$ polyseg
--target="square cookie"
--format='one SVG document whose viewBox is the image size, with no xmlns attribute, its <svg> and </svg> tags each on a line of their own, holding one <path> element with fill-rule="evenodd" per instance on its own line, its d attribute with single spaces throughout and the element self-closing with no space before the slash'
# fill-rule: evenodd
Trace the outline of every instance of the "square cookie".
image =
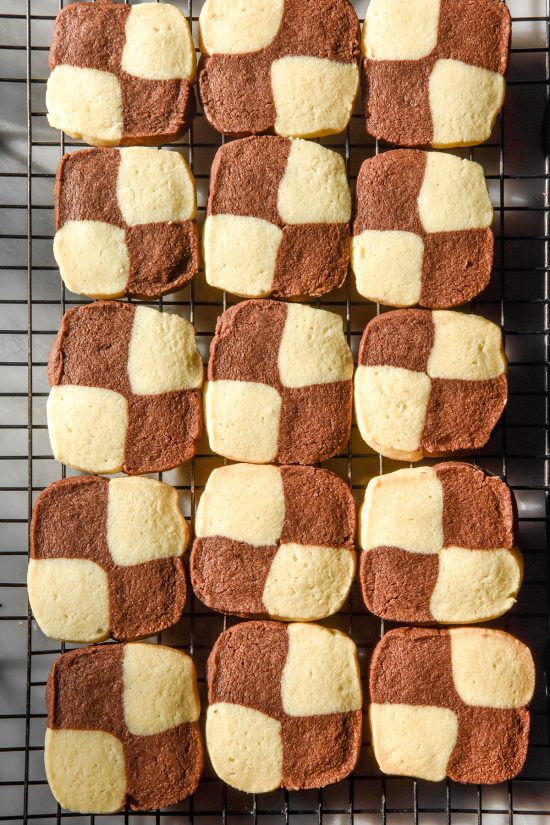
<svg viewBox="0 0 550 825">
<path fill-rule="evenodd" d="M 124 149 L 88 149 L 64 155 L 58 166 L 55 191 L 55 212 L 56 228 L 53 250 L 65 286 L 73 292 L 95 298 L 106 299 L 128 295 L 144 299 L 154 298 L 181 289 L 198 270 L 199 252 L 195 182 L 187 163 L 179 152 L 137 147 Z"/>
<path fill-rule="evenodd" d="M 309 467 L 236 464 L 215 469 L 210 476 L 198 505 L 195 524 L 196 535 L 191 556 L 191 579 L 195 595 L 212 609 L 243 616 L 265 616 L 277 619 L 307 621 L 325 618 L 341 609 L 351 586 L 355 569 L 355 507 L 349 487 L 339 478 L 327 470 Z"/>
<path fill-rule="evenodd" d="M 361 744 L 362 704 L 361 685 L 356 648 L 352 640 L 340 632 L 313 624 L 265 622 L 240 623 L 220 635 L 208 660 L 208 706 L 206 724 L 206 739 L 209 755 L 215 771 L 222 780 L 241 791 L 259 793 L 278 789 L 299 790 L 322 787 L 345 778 L 353 769 L 357 761 Z"/>
<path fill-rule="evenodd" d="M 203 747 L 199 726 L 200 704 L 193 661 L 185 652 L 158 645 L 134 643 L 94 646 L 64 654 L 57 659 L 49 674 L 46 693 L 48 716 L 44 755 L 47 778 L 54 797 L 63 808 L 80 813 L 103 814 L 113 813 L 125 808 L 140 811 L 166 807 L 187 798 L 197 787 L 203 768 Z"/>
<path fill-rule="evenodd" d="M 196 107 L 193 85 L 196 73 L 195 50 L 188 22 L 180 9 L 166 3 L 119 4 L 104 0 L 93 3 L 74 3 L 61 10 L 56 18 L 49 60 L 51 73 L 47 84 L 46 103 L 49 125 L 95 146 L 155 145 L 178 139 L 190 126 Z"/>
<path fill-rule="evenodd" d="M 151 636 L 176 623 L 182 614 L 186 598 L 185 574 L 181 558 L 188 544 L 189 530 L 179 507 L 177 490 L 156 480 L 141 477 L 106 479 L 95 475 L 63 479 L 49 486 L 39 496 L 34 507 L 31 531 L 31 548 L 27 581 L 30 602 L 34 617 L 42 632 L 56 639 L 81 643 L 99 642 L 111 636 L 123 641 Z"/>
<path fill-rule="evenodd" d="M 440 781 L 447 777 L 461 783 L 494 784 L 511 779 L 521 771 L 527 754 L 530 720 L 528 706 L 532 698 L 535 684 L 535 670 L 531 651 L 516 638 L 501 631 L 482 628 L 458 628 L 447 630 L 401 628 L 389 631 L 377 645 L 372 658 L 369 677 L 371 701 L 369 713 L 374 753 L 382 771 L 389 774 L 411 776 L 432 781 Z"/>
<path fill-rule="evenodd" d="M 203 380 L 203 365 L 196 345 L 194 328 L 188 321 L 174 314 L 121 302 L 99 302 L 66 311 L 49 358 L 48 375 L 51 389 L 47 405 L 48 429 L 54 457 L 65 464 L 87 472 L 114 473 L 122 470 L 130 475 L 158 472 L 176 467 L 193 456 L 202 425 L 200 388 Z"/>
</svg>

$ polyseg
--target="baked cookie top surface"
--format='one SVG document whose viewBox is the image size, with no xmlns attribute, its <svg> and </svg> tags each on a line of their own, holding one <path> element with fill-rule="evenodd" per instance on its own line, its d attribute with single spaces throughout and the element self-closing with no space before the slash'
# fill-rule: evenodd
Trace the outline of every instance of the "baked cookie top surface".
<svg viewBox="0 0 550 825">
<path fill-rule="evenodd" d="M 64 155 L 58 166 L 55 191 L 56 223 L 53 251 L 65 286 L 73 292 L 96 298 L 115 298 L 127 295 L 149 299 L 181 289 L 197 271 L 199 254 L 195 181 L 183 156 L 179 152 L 137 147 L 124 149 L 88 149 Z"/>
<path fill-rule="evenodd" d="M 49 359 L 48 374 L 51 389 L 47 405 L 49 435 L 56 460 L 85 471 L 105 473 L 124 472 L 134 475 L 171 469 L 192 457 L 202 426 L 200 389 L 203 378 L 203 366 L 196 344 L 193 326 L 186 320 L 174 314 L 121 302 L 99 302 L 66 311 Z"/>
<path fill-rule="evenodd" d="M 363 438 L 371 447 L 385 456 L 405 461 L 416 461 L 425 456 L 436 456 L 459 451 L 472 451 L 485 445 L 504 408 L 507 398 L 506 359 L 501 328 L 480 316 L 448 311 L 402 309 L 381 314 L 368 323 L 361 341 L 355 378 L 355 405 L 358 427 Z"/>
<path fill-rule="evenodd" d="M 342 318 L 333 313 L 299 304 L 288 304 L 265 300 L 248 300 L 228 309 L 217 320 L 215 335 L 211 345 L 207 384 L 205 390 L 205 421 L 212 450 L 232 460 L 255 463 L 314 464 L 333 456 L 344 447 L 349 437 L 351 422 L 353 358 L 344 334 Z"/>
<path fill-rule="evenodd" d="M 447 630 L 401 628 L 387 632 L 375 649 L 371 662 L 369 683 L 371 700 L 369 711 L 374 753 L 382 771 L 389 774 L 413 776 L 433 781 L 449 778 L 462 783 L 494 784 L 513 778 L 522 769 L 527 753 L 530 719 L 528 705 L 532 699 L 535 682 L 535 668 L 530 650 L 515 637 L 501 631 L 484 628 L 458 628 Z"/>
<path fill-rule="evenodd" d="M 313 624 L 265 622 L 254 621 L 236 625 L 220 635 L 208 660 L 208 707 L 206 725 L 206 742 L 211 761 L 218 776 L 233 787 L 246 792 L 267 792 L 282 787 L 293 790 L 321 787 L 341 780 L 352 771 L 358 758 L 361 741 L 361 684 L 355 644 L 345 634 Z"/>
<path fill-rule="evenodd" d="M 493 259 L 492 208 L 482 167 L 478 164 L 447 153 L 412 150 L 392 150 L 363 161 L 356 184 L 351 247 L 351 261 L 358 292 L 370 300 L 395 306 L 410 306 L 417 304 L 430 308 L 446 308 L 466 303 L 480 293 L 489 283 Z"/>
<path fill-rule="evenodd" d="M 359 83 L 360 28 L 355 10 L 347 0 L 206 0 L 199 16 L 200 47 L 203 55 L 198 78 L 205 116 L 218 131 L 238 136 L 272 131 L 286 137 L 313 137 L 342 132 L 349 122 Z"/>
<path fill-rule="evenodd" d="M 198 723 L 200 708 L 195 669 L 191 658 L 184 652 L 159 645 L 133 643 L 95 646 L 63 654 L 56 660 L 49 674 L 46 693 L 48 716 L 44 754 L 47 778 L 56 800 L 65 808 L 76 812 L 102 814 L 115 812 L 126 806 L 132 810 L 150 810 L 174 804 L 188 797 L 197 787 L 203 767 L 203 747 Z"/>
<path fill-rule="evenodd" d="M 344 160 L 339 154 L 310 141 L 277 137 L 259 136 L 227 143 L 217 151 L 212 168 L 207 215 L 203 235 L 205 274 L 209 284 L 245 297 L 265 297 L 271 295 L 282 298 L 320 295 L 340 286 L 345 280 L 349 255 L 349 222 L 351 215 L 351 201 Z"/>
<path fill-rule="evenodd" d="M 430 145 L 437 147 L 466 146 L 484 142 L 489 138 L 496 118 L 504 100 L 505 88 L 504 74 L 506 70 L 511 32 L 511 17 L 505 3 L 499 0 L 414 0 L 404 3 L 399 0 L 372 0 L 366 13 L 362 42 L 363 59 L 362 75 L 367 132 L 391 143 L 405 146 Z"/>
<path fill-rule="evenodd" d="M 145 3 L 137 5 L 123 5 L 104 0 L 94 3 L 74 3 L 61 10 L 56 18 L 49 60 L 51 72 L 46 89 L 46 102 L 49 125 L 96 146 L 155 144 L 177 139 L 189 126 L 195 113 L 195 99 L 192 87 L 196 72 L 195 50 L 188 22 L 181 10 L 167 3 Z"/>
<path fill-rule="evenodd" d="M 307 621 L 323 618 L 338 611 L 347 597 L 353 578 L 355 566 L 354 536 L 355 530 L 355 510 L 352 496 L 346 484 L 330 471 L 308 467 L 286 466 L 281 467 L 237 464 L 215 469 L 209 478 L 198 505 L 195 526 L 196 535 L 191 556 L 191 578 L 195 595 L 212 609 L 244 616 L 266 616 L 278 619 Z"/>
<path fill-rule="evenodd" d="M 158 481 L 142 477 L 107 479 L 95 476 L 66 478 L 52 484 L 40 494 L 34 507 L 31 531 L 31 548 L 27 580 L 30 602 L 35 620 L 46 635 L 65 641 L 84 643 L 99 642 L 111 636 L 121 640 L 131 640 L 156 634 L 177 622 L 184 608 L 186 595 L 185 575 L 181 558 L 187 546 L 189 531 L 180 509 L 176 489 Z"/>
<path fill-rule="evenodd" d="M 366 606 L 374 614 L 388 620 L 420 623 L 465 623 L 489 620 L 507 611 L 514 604 L 522 579 L 522 560 L 514 546 L 514 510 L 510 488 L 499 478 L 487 475 L 477 467 L 461 462 L 448 462 L 429 467 L 401 470 L 372 479 L 369 483 L 361 510 L 359 543 L 363 550 L 360 569 L 360 583 Z"/>
</svg>

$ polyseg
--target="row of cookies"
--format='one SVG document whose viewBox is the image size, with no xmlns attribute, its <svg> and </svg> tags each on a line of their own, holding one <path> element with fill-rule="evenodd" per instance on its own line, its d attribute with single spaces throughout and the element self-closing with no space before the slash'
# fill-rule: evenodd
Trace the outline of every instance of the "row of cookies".
<svg viewBox="0 0 550 825">
<path fill-rule="evenodd" d="M 198 80 L 204 114 L 217 131 L 235 136 L 272 132 L 289 137 L 314 137 L 342 132 L 350 121 L 359 85 L 361 59 L 366 129 L 372 136 L 400 145 L 432 145 L 438 147 L 476 144 L 487 140 L 503 102 L 511 27 L 509 11 L 501 0 L 415 0 L 407 4 L 396 0 L 370 0 L 362 35 L 355 9 L 347 0 L 249 0 L 245 3 L 206 0 L 199 16 L 199 44 L 202 55 Z M 197 71 L 194 41 L 185 16 L 173 5 L 145 3 L 130 7 L 103 0 L 97 3 L 76 3 L 61 11 L 56 20 L 46 100 L 50 125 L 96 146 L 152 144 L 175 140 L 190 127 L 196 107 L 193 85 Z"/>
<path fill-rule="evenodd" d="M 357 764 L 361 745 L 363 699 L 357 648 L 346 634 L 314 624 L 253 621 L 235 625 L 218 636 L 207 664 L 208 704 L 206 715 L 206 743 L 213 770 L 230 786 L 249 793 L 318 788 L 347 777 Z M 200 707 L 194 663 L 185 652 L 158 645 L 131 643 L 94 646 L 61 655 L 51 668 L 47 689 L 48 721 L 45 746 L 46 771 L 54 795 L 65 808 L 84 813 L 111 813 L 126 807 L 132 810 L 152 810 L 182 801 L 196 790 L 203 768 L 203 746 L 199 723 Z M 460 782 L 498 783 L 517 775 L 526 757 L 530 722 L 528 706 L 534 691 L 534 664 L 528 648 L 512 636 L 497 630 L 464 627 L 447 630 L 404 628 L 389 631 L 373 651 L 369 676 L 370 703 L 368 708 L 374 752 L 383 772 L 438 781 L 448 776 Z"/>
<path fill-rule="evenodd" d="M 98 302 L 66 311 L 49 357 L 48 374 L 51 389 L 47 404 L 48 429 L 55 459 L 86 472 L 141 474 L 171 469 L 193 457 L 202 429 L 203 366 L 192 325 L 178 315 L 128 303 Z M 352 426 L 353 360 L 340 315 L 306 305 L 254 299 L 233 306 L 219 316 L 211 345 L 204 399 L 205 419 L 211 450 L 231 460 L 255 463 L 316 464 L 341 452 L 348 442 Z M 500 327 L 479 316 L 449 311 L 401 309 L 375 316 L 367 325 L 360 343 L 355 381 L 355 407 L 358 429 L 369 446 L 385 456 L 409 461 L 478 449 L 486 443 L 504 408 L 507 397 L 506 361 Z"/>
<path fill-rule="evenodd" d="M 406 149 L 389 151 L 366 160 L 360 168 L 353 207 L 343 158 L 339 154 L 310 141 L 270 136 L 261 136 L 232 141 L 219 148 L 213 162 L 202 248 L 206 281 L 213 286 L 243 297 L 305 298 L 323 295 L 345 283 L 350 258 L 359 295 L 386 305 L 447 308 L 466 303 L 488 286 L 493 262 L 493 211 L 481 165 L 449 154 Z M 123 149 L 86 149 L 62 157 L 56 176 L 54 253 L 64 284 L 73 292 L 104 300 L 130 295 L 148 300 L 183 288 L 198 271 L 200 255 L 195 180 L 181 153 L 134 147 Z"/>
</svg>

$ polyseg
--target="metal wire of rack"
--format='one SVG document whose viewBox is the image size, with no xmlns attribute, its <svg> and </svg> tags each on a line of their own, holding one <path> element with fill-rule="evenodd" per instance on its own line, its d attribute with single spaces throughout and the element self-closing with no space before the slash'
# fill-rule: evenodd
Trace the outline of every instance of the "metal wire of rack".
<svg viewBox="0 0 550 825">
<path fill-rule="evenodd" d="M 527 766 L 516 780 L 496 786 L 465 786 L 381 777 L 369 748 L 367 725 L 359 764 L 350 779 L 320 791 L 246 796 L 223 786 L 208 767 L 195 797 L 168 811 L 102 817 L 109 823 L 188 823 L 192 825 L 355 825 L 456 824 L 550 823 L 550 710 L 545 685 L 549 661 L 550 565 L 548 556 L 549 422 L 547 405 L 550 244 L 550 121 L 550 0 L 507 0 L 514 22 L 507 104 L 490 140 L 482 146 L 457 152 L 484 165 L 495 210 L 495 264 L 491 286 L 473 304 L 476 311 L 502 324 L 510 365 L 510 398 L 506 413 L 486 448 L 469 458 L 485 469 L 503 476 L 516 492 L 519 516 L 518 543 L 525 555 L 525 581 L 517 604 L 507 617 L 491 624 L 507 629 L 532 646 L 539 669 Z M 29 519 L 36 494 L 52 481 L 71 472 L 52 459 L 45 423 L 46 359 L 65 308 L 85 302 L 62 287 L 51 251 L 53 232 L 53 182 L 59 156 L 80 146 L 47 127 L 44 98 L 48 50 L 55 15 L 65 0 L 0 0 L 0 86 L 2 90 L 0 180 L 0 493 L 0 602 L 0 821 L 55 823 L 97 819 L 62 812 L 48 790 L 43 767 L 44 687 L 50 665 L 64 648 L 41 634 L 28 609 L 25 587 Z M 195 659 L 203 695 L 206 658 L 216 637 L 232 620 L 210 611 L 190 594 L 184 617 L 176 627 L 162 634 L 162 642 L 187 649 Z M 204 361 L 217 316 L 234 299 L 206 286 L 201 273 L 189 287 L 156 303 L 189 318 L 195 325 Z M 189 134 L 172 148 L 185 154 L 197 179 L 200 223 L 204 219 L 210 164 L 221 139 L 199 113 Z M 354 429 L 347 452 L 324 464 L 347 480 L 358 500 L 370 476 L 402 466 L 370 452 Z M 349 632 L 359 647 L 364 678 L 373 645 L 389 626 L 367 613 L 356 589 L 342 612 L 327 623 Z M 186 517 L 193 522 L 195 504 L 212 469 L 224 462 L 202 442 L 195 460 L 162 478 L 178 488 Z M 365 324 L 380 308 L 361 299 L 349 284 L 316 302 L 341 314 L 354 353 Z M 344 155 L 352 186 L 362 160 L 385 148 L 367 137 L 358 108 L 345 135 L 322 141 Z M 171 0 L 187 13 L 195 34 L 202 0 Z M 356 0 L 357 12 L 362 19 L 369 0 Z"/>
</svg>

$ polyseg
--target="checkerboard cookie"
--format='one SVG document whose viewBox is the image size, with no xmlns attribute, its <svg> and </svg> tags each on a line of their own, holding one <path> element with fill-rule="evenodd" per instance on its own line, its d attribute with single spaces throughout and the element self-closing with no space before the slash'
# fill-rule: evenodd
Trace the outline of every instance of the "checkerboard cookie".
<svg viewBox="0 0 550 825">
<path fill-rule="evenodd" d="M 195 49 L 187 20 L 179 9 L 167 3 L 119 4 L 104 0 L 93 3 L 74 3 L 61 10 L 56 19 L 49 61 L 51 72 L 46 89 L 46 102 L 49 125 L 95 146 L 147 144 L 154 145 L 177 139 L 188 129 L 195 113 L 195 98 L 192 86 L 196 73 Z"/>
<path fill-rule="evenodd" d="M 210 476 L 198 506 L 195 524 L 196 535 L 191 556 L 191 578 L 195 594 L 212 609 L 243 616 L 265 616 L 277 619 L 307 621 L 325 618 L 341 609 L 351 587 L 355 566 L 354 534 L 355 530 L 355 510 L 352 496 L 347 485 L 330 471 L 308 467 L 286 466 L 280 467 L 237 464 L 215 469 Z"/>
<path fill-rule="evenodd" d="M 333 313 L 299 304 L 287 304 L 265 300 L 249 300 L 230 308 L 218 318 L 211 350 L 205 394 L 205 422 L 212 450 L 230 459 L 255 463 L 314 464 L 333 456 L 343 448 L 349 438 L 351 421 L 353 360 L 343 332 L 342 318 Z"/>
<path fill-rule="evenodd" d="M 503 0 L 413 0 L 404 4 L 401 0 L 372 0 L 367 11 L 363 30 L 362 51 L 363 55 L 362 72 L 366 128 L 371 135 L 397 145 L 446 147 L 474 145 L 488 140 L 504 100 L 505 90 L 504 74 L 507 67 L 511 28 L 510 14 Z"/>
<path fill-rule="evenodd" d="M 511 490 L 501 479 L 487 475 L 478 468 L 462 462 L 448 462 L 429 467 L 401 470 L 374 478 L 369 482 L 361 510 L 359 543 L 361 547 L 360 583 L 366 606 L 376 615 L 392 621 L 419 623 L 466 623 L 484 621 L 497 617 L 513 606 L 521 583 L 523 568 L 521 556 L 514 547 L 514 512 Z"/>
<path fill-rule="evenodd" d="M 53 250 L 64 284 L 73 292 L 96 298 L 115 298 L 127 295 L 149 299 L 181 289 L 198 270 L 198 231 L 196 221 L 196 198 L 194 178 L 182 155 L 176 152 L 142 148 L 90 149 L 64 155 L 58 167 L 55 192 L 56 228 Z"/>
<path fill-rule="evenodd" d="M 371 300 L 394 306 L 411 306 L 417 303 L 427 308 L 445 308 L 467 303 L 489 284 L 493 259 L 492 208 L 482 167 L 478 164 L 446 153 L 409 150 L 394 150 L 370 158 L 362 164 L 356 186 L 351 257 L 358 293 Z"/>
<path fill-rule="evenodd" d="M 194 330 L 191 323 L 176 315 L 121 302 L 99 302 L 66 311 L 49 359 L 48 374 L 51 389 L 47 405 L 48 429 L 55 459 L 80 470 L 103 473 L 125 472 L 134 475 L 171 469 L 193 457 L 202 426 L 200 390 L 203 378 L 202 360 L 196 346 Z"/>
<path fill-rule="evenodd" d="M 359 83 L 360 30 L 356 12 L 347 0 L 206 0 L 199 16 L 200 47 L 203 56 L 199 74 L 199 85 L 205 116 L 218 132 L 239 136 L 270 131 L 288 137 L 312 137 L 338 133 L 345 129 L 350 119 Z"/>
<path fill-rule="evenodd" d="M 198 722 L 200 707 L 195 670 L 192 659 L 181 651 L 158 645 L 134 643 L 94 646 L 64 654 L 57 659 L 50 672 L 46 693 L 48 720 L 45 741 L 45 762 L 47 778 L 54 797 L 62 807 L 80 813 L 113 813 L 125 807 L 138 811 L 156 809 L 177 803 L 192 794 L 198 785 L 203 765 L 203 748 Z"/>
<path fill-rule="evenodd" d="M 356 648 L 352 640 L 340 632 L 312 624 L 265 622 L 254 621 L 236 625 L 220 635 L 208 660 L 208 706 L 206 724 L 206 739 L 208 752 L 215 771 L 226 783 L 242 791 L 258 793 L 283 788 L 294 790 L 322 787 L 345 778 L 353 769 L 358 758 L 361 741 L 362 704 L 361 685 Z"/>
<path fill-rule="evenodd" d="M 415 462 L 424 456 L 436 456 L 458 451 L 473 451 L 485 445 L 506 404 L 507 396 L 506 361 L 500 327 L 482 317 L 455 312 L 402 309 L 381 314 L 368 323 L 360 344 L 355 382 L 355 407 L 358 426 L 363 438 L 373 449 L 390 458 Z"/>
<path fill-rule="evenodd" d="M 177 493 L 174 488 L 155 480 L 141 477 L 107 479 L 96 476 L 81 476 L 54 482 L 40 494 L 34 507 L 31 531 L 31 549 L 27 580 L 30 604 L 39 627 L 47 635 L 60 640 L 76 642 L 99 642 L 111 636 L 124 641 L 149 636 L 160 632 L 178 621 L 185 605 L 186 593 L 185 574 L 181 558 L 187 546 L 189 531 L 179 507 Z"/>
<path fill-rule="evenodd" d="M 374 753 L 383 773 L 411 776 L 436 782 L 447 777 L 462 783 L 494 784 L 513 778 L 522 769 L 527 753 L 530 719 L 528 705 L 534 695 L 535 669 L 530 650 L 516 638 L 501 631 L 484 628 L 458 628 L 447 630 L 400 628 L 387 633 L 374 651 L 370 669 L 370 720 Z"/>
<path fill-rule="evenodd" d="M 346 277 L 349 254 L 349 222 L 351 215 L 351 202 L 344 161 L 340 155 L 313 142 L 295 139 L 262 136 L 248 138 L 227 143 L 218 150 L 212 168 L 208 211 L 203 236 L 205 275 L 209 284 L 245 297 L 265 297 L 271 295 L 282 298 L 320 295 L 342 285 Z"/>
</svg>

